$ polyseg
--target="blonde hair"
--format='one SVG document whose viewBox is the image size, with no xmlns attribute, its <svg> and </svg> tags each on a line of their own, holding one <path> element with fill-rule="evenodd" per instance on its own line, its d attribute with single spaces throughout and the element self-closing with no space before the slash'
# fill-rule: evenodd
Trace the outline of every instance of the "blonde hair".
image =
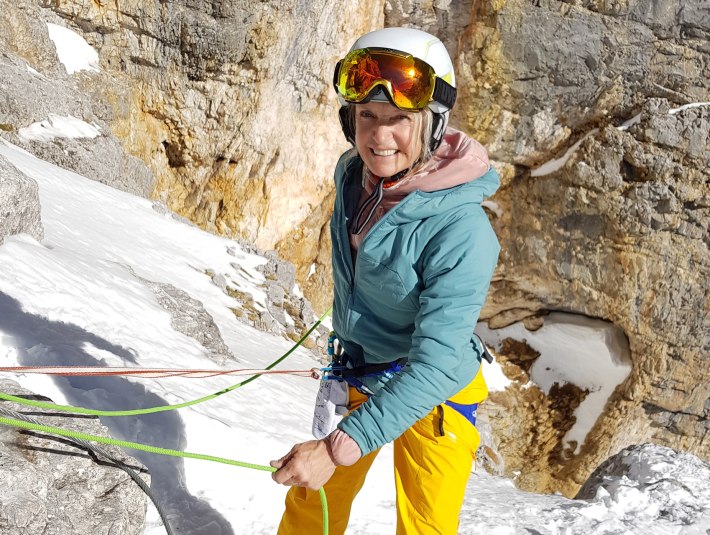
<svg viewBox="0 0 710 535">
<path fill-rule="evenodd" d="M 414 128 L 419 130 L 419 136 L 421 144 L 421 151 L 415 165 L 408 174 L 419 171 L 432 159 L 433 155 L 430 144 L 432 135 L 433 123 L 433 112 L 428 107 L 418 112 L 414 112 L 415 122 Z M 355 120 L 356 104 L 352 104 L 348 106 L 347 119 L 349 123 L 350 131 L 355 135 Z M 353 156 L 358 153 L 354 147 L 352 154 Z"/>
</svg>

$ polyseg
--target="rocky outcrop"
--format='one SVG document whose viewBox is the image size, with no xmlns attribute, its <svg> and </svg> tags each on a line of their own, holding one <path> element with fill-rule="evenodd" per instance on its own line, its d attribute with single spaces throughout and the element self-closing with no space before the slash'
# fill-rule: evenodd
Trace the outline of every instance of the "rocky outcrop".
<svg viewBox="0 0 710 535">
<path fill-rule="evenodd" d="M 666 524 L 681 526 L 680 532 L 701 533 L 710 526 L 708 515 L 710 508 L 710 464 L 688 453 L 650 444 L 630 446 L 608 459 L 597 468 L 581 488 L 576 498 L 614 507 L 617 514 L 631 517 L 652 514 L 655 526 Z M 643 499 L 637 502 L 629 497 L 642 495 Z"/>
<path fill-rule="evenodd" d="M 600 497 L 612 497 L 625 487 L 649 493 L 642 507 L 662 506 L 658 508 L 659 515 L 687 526 L 702 525 L 699 520 L 707 521 L 707 517 L 700 519 L 697 514 L 703 514 L 710 506 L 710 464 L 688 453 L 661 446 L 646 443 L 627 447 L 603 462 L 590 476 L 578 492 L 576 499 L 590 500 Z M 685 496 L 671 508 L 667 508 L 669 496 Z M 625 483 L 620 486 L 620 480 Z"/>
<path fill-rule="evenodd" d="M 118 534 L 135 535 L 142 533 L 146 506 L 146 496 L 126 472 L 104 459 L 99 459 L 91 452 L 67 439 L 39 432 L 19 430 L 2 425 L 0 429 L 0 454 L 3 484 L 0 488 L 0 535 L 35 535 L 39 533 L 50 535 Z M 106 430 L 100 424 L 98 418 L 75 417 L 43 411 L 41 415 L 33 413 L 33 418 L 46 425 L 61 427 L 93 435 L 107 436 Z M 149 484 L 150 477 L 136 460 L 126 456 L 118 447 L 101 445 L 113 457 L 132 468 Z M 0 392 L 37 399 L 12 381 L 0 380 Z M 23 412 L 22 405 L 10 402 L 1 402 L 0 408 Z"/>
<path fill-rule="evenodd" d="M 59 62 L 44 19 L 59 22 L 51 13 L 30 2 L 21 2 L 16 6 L 4 5 L 0 17 L 0 78 L 2 82 L 0 93 L 0 135 L 44 160 L 124 191 L 145 197 L 152 193 L 155 183 L 153 174 L 140 159 L 127 153 L 116 136 L 111 133 L 112 111 L 107 101 L 96 97 L 97 86 L 111 83 L 98 74 L 82 71 L 69 75 Z"/>
<path fill-rule="evenodd" d="M 205 309 L 202 302 L 190 296 L 187 292 L 170 284 L 151 281 L 138 275 L 128 266 L 130 272 L 152 291 L 159 305 L 170 315 L 172 328 L 176 331 L 194 339 L 207 351 L 206 355 L 218 365 L 223 365 L 228 360 L 237 360 L 224 341 L 220 331 L 213 318 Z"/>
<path fill-rule="evenodd" d="M 30 235 L 37 240 L 42 240 L 44 232 L 41 221 L 41 209 L 38 188 L 36 182 L 22 173 L 4 157 L 0 155 L 0 246 L 6 237 L 14 234 L 25 233 Z"/>
<path fill-rule="evenodd" d="M 315 323 L 318 317 L 315 313 L 309 301 L 303 296 L 297 283 L 293 264 L 280 258 L 274 251 L 260 251 L 251 245 L 242 243 L 244 250 L 261 255 L 266 259 L 266 263 L 257 266 L 256 270 L 264 276 L 263 281 L 254 281 L 255 286 L 264 293 L 257 298 L 250 292 L 243 291 L 239 282 L 231 273 L 221 273 L 207 272 L 214 284 L 240 304 L 231 310 L 237 319 L 246 324 L 264 331 L 285 336 L 295 341 L 299 341 Z M 302 341 L 302 346 L 311 350 L 319 358 L 324 356 L 325 340 L 329 331 L 321 324 Z M 230 265 L 237 272 L 245 272 L 237 261 Z M 228 249 L 228 253 L 235 254 L 234 249 Z"/>
</svg>

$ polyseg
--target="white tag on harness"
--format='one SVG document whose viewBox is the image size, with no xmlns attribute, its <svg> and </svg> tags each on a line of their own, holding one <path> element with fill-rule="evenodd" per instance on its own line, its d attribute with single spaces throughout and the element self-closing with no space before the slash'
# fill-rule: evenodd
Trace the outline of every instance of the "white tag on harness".
<svg viewBox="0 0 710 535">
<path fill-rule="evenodd" d="M 323 380 L 318 391 L 314 411 L 312 427 L 312 434 L 316 439 L 320 439 L 324 438 L 334 431 L 339 423 L 347 412 L 348 398 L 348 386 L 346 382 L 335 380 Z"/>
</svg>

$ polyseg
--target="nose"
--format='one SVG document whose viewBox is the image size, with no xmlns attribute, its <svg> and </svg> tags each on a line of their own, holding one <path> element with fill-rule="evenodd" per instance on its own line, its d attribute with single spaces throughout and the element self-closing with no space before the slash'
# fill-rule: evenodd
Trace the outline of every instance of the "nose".
<svg viewBox="0 0 710 535">
<path fill-rule="evenodd" d="M 372 131 L 372 138 L 374 142 L 378 144 L 382 144 L 388 141 L 391 137 L 391 125 L 387 122 L 383 120 L 379 120 L 375 126 Z"/>
</svg>

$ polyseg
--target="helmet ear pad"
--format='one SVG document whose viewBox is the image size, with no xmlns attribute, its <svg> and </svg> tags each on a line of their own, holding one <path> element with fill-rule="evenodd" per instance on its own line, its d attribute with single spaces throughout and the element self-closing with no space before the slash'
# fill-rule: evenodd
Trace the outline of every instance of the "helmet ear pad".
<svg viewBox="0 0 710 535">
<path fill-rule="evenodd" d="M 440 113 L 432 112 L 432 132 L 430 142 L 430 150 L 432 153 L 440 146 L 445 132 L 448 121 L 448 112 Z"/>
<path fill-rule="evenodd" d="M 352 123 L 351 115 L 349 110 L 350 106 L 341 106 L 339 110 L 339 118 L 342 130 L 345 136 L 346 140 L 354 146 L 355 146 L 355 135 L 354 126 Z"/>
</svg>

